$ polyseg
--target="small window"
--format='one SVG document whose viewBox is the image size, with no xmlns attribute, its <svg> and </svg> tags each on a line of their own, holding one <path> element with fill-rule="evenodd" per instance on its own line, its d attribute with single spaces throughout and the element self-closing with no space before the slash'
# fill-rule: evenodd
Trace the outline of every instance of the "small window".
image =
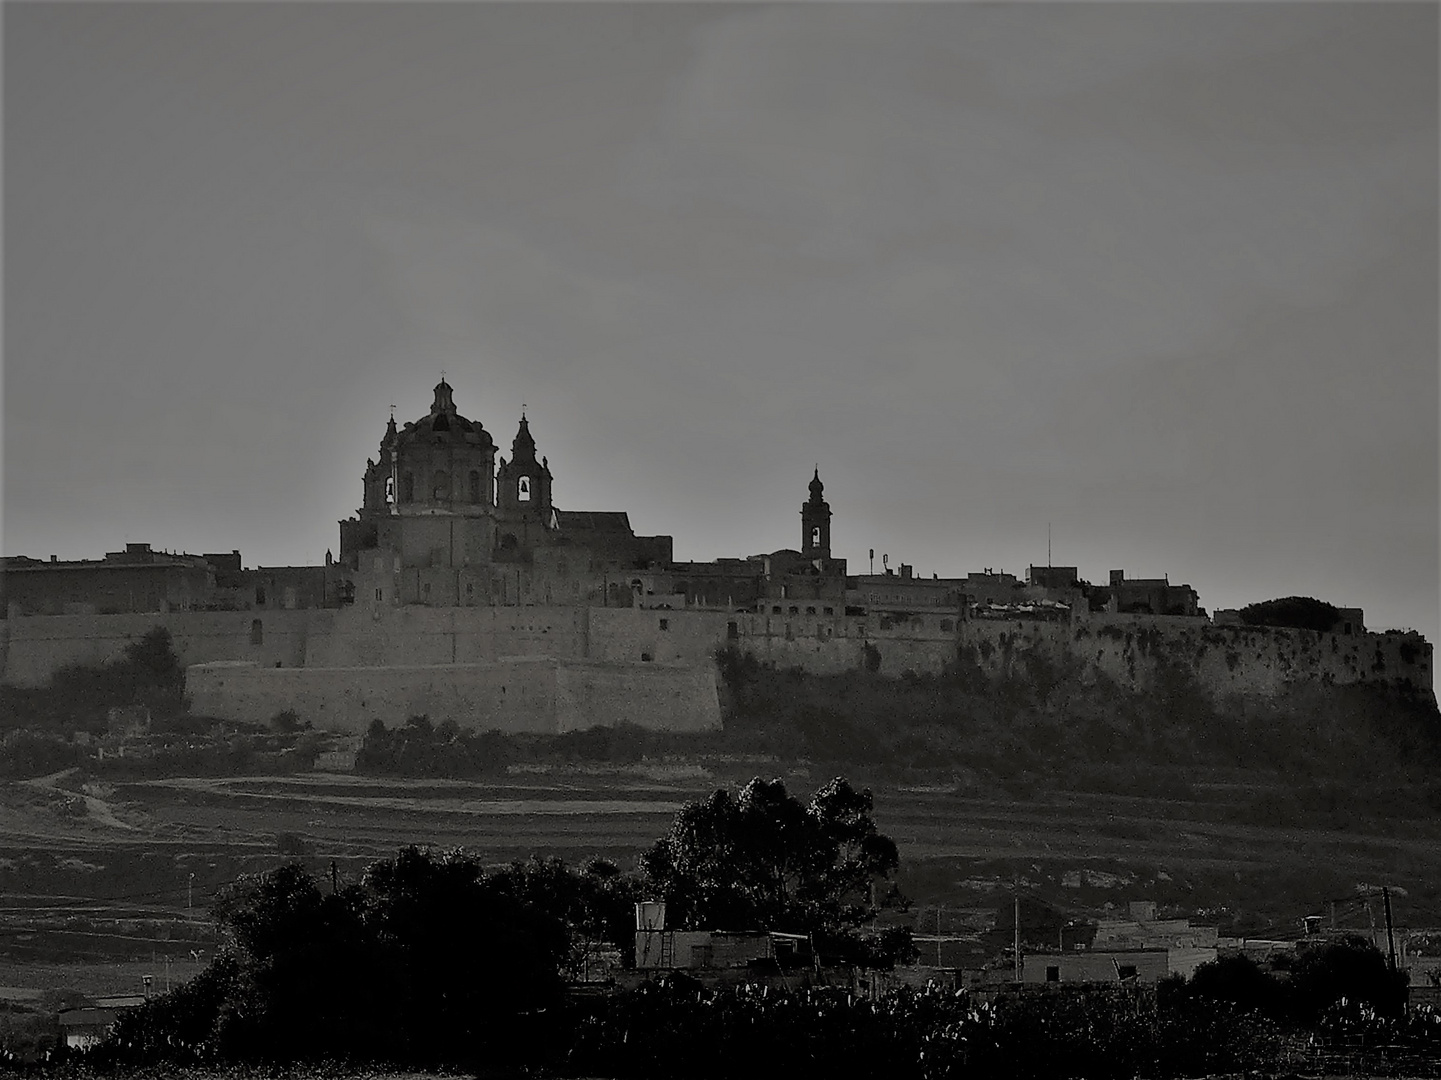
<svg viewBox="0 0 1441 1080">
<path fill-rule="evenodd" d="M 1060 972 L 1058 966 L 1047 966 L 1045 972 L 1046 983 L 1056 983 L 1060 981 Z"/>
<path fill-rule="evenodd" d="M 811 546 L 818 549 L 821 545 L 821 529 L 818 527 L 813 527 L 811 534 Z"/>
<path fill-rule="evenodd" d="M 527 476 L 521 476 L 518 481 L 517 490 L 517 497 L 519 502 L 528 502 L 531 498 L 531 479 Z"/>
<path fill-rule="evenodd" d="M 834 615 L 834 608 L 828 606 L 823 609 L 825 615 Z"/>
<path fill-rule="evenodd" d="M 263 585 L 255 587 L 255 602 L 257 606 L 264 606 L 266 603 L 266 591 Z"/>
<path fill-rule="evenodd" d="M 954 630 L 954 622 L 950 619 L 942 619 L 940 623 L 940 629 L 944 632 L 950 632 Z"/>
<path fill-rule="evenodd" d="M 1136 978 L 1137 974 L 1137 969 L 1135 965 L 1126 965 L 1122 964 L 1117 966 L 1118 977 L 1122 980 Z"/>
<path fill-rule="evenodd" d="M 263 627 L 262 620 L 256 619 L 251 621 L 250 638 L 251 645 L 258 645 L 263 644 Z"/>
<path fill-rule="evenodd" d="M 375 601 L 382 601 L 383 597 L 383 590 L 379 588 L 375 589 Z"/>
<path fill-rule="evenodd" d="M 816 615 L 816 608 L 813 606 L 807 606 L 806 610 L 806 614 L 811 615 Z"/>
<path fill-rule="evenodd" d="M 394 477 L 390 476 L 385 478 L 384 497 L 384 501 L 388 504 L 394 504 L 396 500 L 395 482 Z"/>
<path fill-rule="evenodd" d="M 727 624 L 727 639 L 732 640 L 738 639 L 738 624 L 734 621 L 729 621 Z"/>
<path fill-rule="evenodd" d="M 432 496 L 434 501 L 444 501 L 450 499 L 450 479 L 447 473 L 443 471 L 438 471 L 433 474 L 432 487 Z"/>
<path fill-rule="evenodd" d="M 427 598 L 428 598 L 430 594 L 430 582 L 422 583 L 422 595 Z"/>
<path fill-rule="evenodd" d="M 468 597 L 473 595 L 473 583 L 466 583 L 466 594 Z"/>
<path fill-rule="evenodd" d="M 652 654 L 644 651 L 641 655 L 641 662 L 649 662 L 653 660 Z"/>
<path fill-rule="evenodd" d="M 661 631 L 665 631 L 669 629 L 669 621 L 666 617 L 659 620 L 659 628 Z"/>
<path fill-rule="evenodd" d="M 798 606 L 789 606 L 789 614 L 799 614 L 799 610 Z"/>
<path fill-rule="evenodd" d="M 772 606 L 772 614 L 778 615 L 782 613 L 782 608 L 778 605 Z"/>
</svg>

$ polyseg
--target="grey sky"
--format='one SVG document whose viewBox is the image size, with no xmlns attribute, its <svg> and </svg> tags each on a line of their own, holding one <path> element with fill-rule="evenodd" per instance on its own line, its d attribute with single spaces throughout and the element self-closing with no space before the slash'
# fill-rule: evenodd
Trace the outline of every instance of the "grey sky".
<svg viewBox="0 0 1441 1080">
<path fill-rule="evenodd" d="M 1438 10 L 1435 4 L 694 5 L 62 4 L 4 5 L 5 553 L 91 557 L 131 539 L 189 551 L 240 548 L 249 565 L 318 562 L 360 500 L 360 477 L 394 401 L 401 421 L 423 414 L 443 368 L 463 412 L 482 421 L 507 452 L 524 401 L 562 507 L 628 510 L 637 531 L 674 534 L 677 558 L 711 558 L 795 546 L 811 465 L 818 463 L 834 513 L 835 552 L 863 571 L 868 547 L 941 575 L 1045 562 L 1049 522 L 1057 561 L 1102 581 L 1110 568 L 1193 583 L 1210 609 L 1297 592 L 1367 609 L 1369 624 L 1438 632 Z"/>
</svg>

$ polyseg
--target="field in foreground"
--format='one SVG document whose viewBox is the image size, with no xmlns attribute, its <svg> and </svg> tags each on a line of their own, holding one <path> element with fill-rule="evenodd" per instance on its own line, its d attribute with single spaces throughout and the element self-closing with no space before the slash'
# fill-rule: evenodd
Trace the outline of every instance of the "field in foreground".
<svg viewBox="0 0 1441 1080">
<path fill-rule="evenodd" d="M 677 807 L 737 778 L 780 775 L 792 791 L 806 796 L 829 777 L 820 769 L 754 760 L 694 759 L 625 767 L 542 767 L 490 781 L 384 779 L 341 774 L 170 779 L 75 787 L 75 776 L 0 787 L 0 994 L 63 988 L 96 994 L 135 991 L 140 974 L 184 979 L 215 947 L 204 909 L 237 876 L 299 857 L 318 875 L 344 880 L 405 844 L 464 847 L 489 864 L 551 854 L 575 863 L 599 855 L 626 867 L 666 830 Z M 1017 885 L 1025 895 L 1078 917 L 1144 898 L 1249 936 L 1296 937 L 1302 914 L 1328 915 L 1337 900 L 1338 924 L 1370 933 L 1382 912 L 1361 899 L 1371 886 L 1389 885 L 1400 926 L 1441 926 L 1441 825 L 1428 818 L 1361 821 L 1317 812 L 1310 828 L 1289 824 L 1283 782 L 1270 789 L 1255 774 L 1151 771 L 1141 794 L 989 787 L 966 781 L 908 785 L 850 770 L 852 781 L 873 787 L 877 823 L 901 848 L 902 888 L 915 903 L 908 916 L 920 930 L 985 931 Z"/>
</svg>

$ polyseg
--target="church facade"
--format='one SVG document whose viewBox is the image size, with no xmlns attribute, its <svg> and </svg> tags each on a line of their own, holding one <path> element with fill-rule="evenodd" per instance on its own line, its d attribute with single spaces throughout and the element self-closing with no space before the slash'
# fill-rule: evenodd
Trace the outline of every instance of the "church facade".
<svg viewBox="0 0 1441 1080">
<path fill-rule="evenodd" d="M 356 516 L 340 523 L 339 571 L 348 583 L 342 592 L 351 602 L 452 607 L 550 603 L 610 603 L 629 593 L 634 572 L 664 566 L 671 561 L 672 543 L 669 536 L 636 536 L 624 512 L 567 511 L 554 506 L 549 459 L 540 455 L 523 413 L 508 456 L 497 457 L 497 445 L 481 423 L 458 412 L 449 383 L 440 381 L 428 414 L 399 428 L 392 417 L 381 440 L 378 457 L 368 460 L 363 482 L 363 503 Z"/>
</svg>

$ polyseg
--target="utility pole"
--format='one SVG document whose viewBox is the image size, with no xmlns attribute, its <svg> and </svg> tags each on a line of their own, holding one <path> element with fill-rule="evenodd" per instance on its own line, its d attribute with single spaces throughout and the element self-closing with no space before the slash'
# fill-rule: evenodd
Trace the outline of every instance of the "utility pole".
<svg viewBox="0 0 1441 1080">
<path fill-rule="evenodd" d="M 1389 896 L 1389 888 L 1383 886 L 1383 898 L 1388 944 L 1389 966 L 1392 972 L 1396 972 L 1396 954 L 1393 930 L 1391 907 Z"/>
</svg>

